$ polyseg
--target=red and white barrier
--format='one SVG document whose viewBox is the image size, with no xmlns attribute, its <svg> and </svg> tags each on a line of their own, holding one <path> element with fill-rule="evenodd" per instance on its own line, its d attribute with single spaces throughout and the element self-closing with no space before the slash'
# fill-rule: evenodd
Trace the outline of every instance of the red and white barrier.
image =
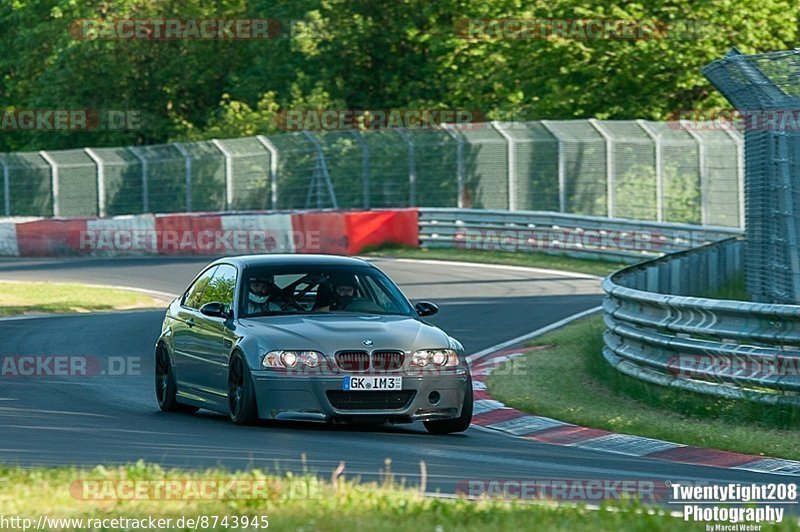
<svg viewBox="0 0 800 532">
<path fill-rule="evenodd" d="M 204 254 L 204 252 L 213 252 L 214 243 L 212 238 L 206 236 L 221 231 L 221 223 L 219 215 L 203 213 L 195 214 L 174 214 L 157 216 L 155 220 L 155 227 L 158 253 L 165 254 Z"/>
<path fill-rule="evenodd" d="M 17 241 L 16 226 L 15 222 L 0 222 L 0 256 L 19 256 L 19 250 Z"/>
<path fill-rule="evenodd" d="M 391 243 L 419 246 L 418 214 L 416 209 L 367 211 L 318 211 L 283 213 L 230 214 L 226 213 L 191 213 L 124 216 L 109 218 L 42 219 L 0 222 L 0 256 L 54 256 L 77 255 L 111 256 L 118 255 L 203 255 L 216 256 L 255 253 L 306 253 L 357 254 L 367 246 Z"/>
<path fill-rule="evenodd" d="M 80 253 L 81 236 L 87 229 L 87 219 L 46 219 L 16 224 L 16 232 L 18 251 L 18 255 L 24 257 L 35 257 L 73 255 Z"/>
<path fill-rule="evenodd" d="M 86 230 L 81 233 L 79 250 L 91 250 L 97 252 L 120 253 L 131 251 L 142 253 L 157 253 L 155 225 L 155 217 L 151 215 L 140 215 L 138 216 L 123 216 L 101 219 L 90 219 L 86 221 Z"/>
<path fill-rule="evenodd" d="M 302 253 L 326 253 L 343 255 L 348 254 L 348 247 L 349 237 L 345 220 L 345 214 L 341 212 L 325 211 L 321 212 L 292 213 L 292 225 L 294 229 L 307 237 L 303 246 L 298 247 L 297 252 Z"/>
<path fill-rule="evenodd" d="M 296 247 L 304 245 L 304 237 L 293 228 L 292 215 L 276 213 L 274 214 L 240 215 L 226 215 L 220 217 L 223 235 L 214 237 L 224 245 L 228 242 L 241 243 L 244 238 L 244 250 L 255 252 L 284 253 L 296 253 Z M 236 245 L 235 249 L 240 249 L 242 245 Z M 225 234 L 230 231 L 231 235 Z"/>
<path fill-rule="evenodd" d="M 345 213 L 345 232 L 348 236 L 348 254 L 356 254 L 366 247 L 379 245 L 385 243 L 392 243 L 418 247 L 419 243 L 418 214 L 417 209 L 400 209 L 398 210 L 354 212 Z"/>
</svg>

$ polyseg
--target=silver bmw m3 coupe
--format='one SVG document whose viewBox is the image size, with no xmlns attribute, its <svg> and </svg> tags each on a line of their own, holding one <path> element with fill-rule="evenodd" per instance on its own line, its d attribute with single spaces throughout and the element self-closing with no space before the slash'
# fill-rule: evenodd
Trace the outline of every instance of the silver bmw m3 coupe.
<svg viewBox="0 0 800 532">
<path fill-rule="evenodd" d="M 432 302 L 418 302 L 414 307 L 391 280 L 375 266 L 359 259 L 324 255 L 254 255 L 220 259 L 205 267 L 181 296 L 169 305 L 155 352 L 155 390 L 161 410 L 195 412 L 200 408 L 227 414 L 235 424 L 247 424 L 262 419 L 408 423 L 422 420 L 428 432 L 440 434 L 467 430 L 473 412 L 472 383 L 461 343 L 422 319 L 439 311 Z"/>
</svg>

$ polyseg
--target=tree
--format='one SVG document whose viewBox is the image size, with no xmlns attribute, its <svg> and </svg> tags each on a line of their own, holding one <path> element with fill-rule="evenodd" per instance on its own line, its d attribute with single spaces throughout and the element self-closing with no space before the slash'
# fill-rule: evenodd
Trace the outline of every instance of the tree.
<svg viewBox="0 0 800 532">
<path fill-rule="evenodd" d="M 143 114 L 142 127 L 131 131 L 103 130 L 88 132 L 5 132 L 0 137 L 0 151 L 154 143 L 177 139 L 245 135 L 275 131 L 274 115 L 281 110 L 300 108 L 387 109 L 466 109 L 499 119 L 633 118 L 666 119 L 683 110 L 713 111 L 728 106 L 702 75 L 699 69 L 735 45 L 748 54 L 792 47 L 796 38 L 800 5 L 790 0 L 656 0 L 646 3 L 599 0 L 489 0 L 485 2 L 410 0 L 221 0 L 211 3 L 195 0 L 80 2 L 73 0 L 15 0 L 0 4 L 0 105 L 7 109 L 67 109 L 134 110 Z M 90 19 L 165 18 L 269 18 L 279 24 L 282 30 L 270 39 L 222 41 L 160 41 L 75 38 L 76 21 Z M 642 39 L 504 38 L 510 35 L 464 37 L 464 24 L 470 19 L 625 19 L 652 28 Z"/>
</svg>

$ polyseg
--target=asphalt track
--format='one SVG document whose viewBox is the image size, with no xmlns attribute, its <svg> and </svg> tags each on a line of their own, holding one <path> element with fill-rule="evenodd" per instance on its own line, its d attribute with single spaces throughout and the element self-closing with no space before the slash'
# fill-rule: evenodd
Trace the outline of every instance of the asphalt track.
<svg viewBox="0 0 800 532">
<path fill-rule="evenodd" d="M 160 413 L 153 396 L 153 349 L 164 311 L 136 311 L 0 321 L 0 355 L 83 355 L 96 358 L 102 368 L 111 356 L 141 361 L 140 375 L 0 377 L 0 455 L 2 462 L 24 466 L 122 464 L 142 459 L 168 466 L 199 468 L 218 466 L 239 469 L 256 467 L 282 471 L 312 471 L 326 476 L 343 461 L 346 476 L 369 480 L 379 478 L 388 458 L 394 475 L 416 485 L 421 461 L 427 462 L 428 490 L 449 493 L 469 479 L 584 479 L 725 482 L 787 482 L 787 476 L 679 464 L 520 440 L 474 427 L 461 435 L 429 436 L 420 424 L 373 428 L 305 423 L 271 422 L 252 427 L 235 427 L 223 416 L 202 411 L 195 415 Z M 431 320 L 462 341 L 471 354 L 600 304 L 599 281 L 583 276 L 558 275 L 552 272 L 471 265 L 418 263 L 380 259 L 376 263 L 393 278 L 412 300 L 429 299 L 441 304 L 441 312 Z M 0 259 L 0 279 L 75 281 L 138 287 L 174 293 L 181 292 L 207 259 L 130 258 L 124 259 Z"/>
</svg>

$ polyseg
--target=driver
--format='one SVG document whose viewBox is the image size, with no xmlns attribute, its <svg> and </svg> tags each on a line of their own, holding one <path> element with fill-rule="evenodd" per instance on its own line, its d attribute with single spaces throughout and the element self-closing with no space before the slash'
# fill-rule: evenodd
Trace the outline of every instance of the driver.
<svg viewBox="0 0 800 532">
<path fill-rule="evenodd" d="M 249 290 L 247 304 L 247 314 L 252 315 L 259 314 L 271 311 L 280 311 L 282 306 L 271 297 L 278 292 L 278 288 L 274 282 L 274 276 L 270 275 L 263 275 L 250 278 L 249 283 Z"/>
<path fill-rule="evenodd" d="M 351 304 L 354 298 L 355 292 L 355 288 L 357 284 L 354 274 L 338 274 L 331 277 L 331 284 L 333 288 L 333 297 L 330 305 L 320 307 L 318 311 L 327 311 L 346 310 L 347 306 Z"/>
</svg>

